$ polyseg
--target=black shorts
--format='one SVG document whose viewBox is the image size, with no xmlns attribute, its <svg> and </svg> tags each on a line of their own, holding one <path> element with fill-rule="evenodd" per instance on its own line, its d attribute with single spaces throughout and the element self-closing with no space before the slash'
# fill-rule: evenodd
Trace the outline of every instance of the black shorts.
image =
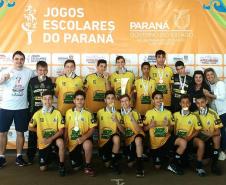
<svg viewBox="0 0 226 185">
<path fill-rule="evenodd" d="M 83 164 L 83 144 L 80 144 L 78 145 L 70 152 L 69 153 L 70 160 L 75 162 L 79 166 Z M 90 140 L 93 144 L 93 142 L 92 138 L 88 138 L 85 140 Z"/>
<path fill-rule="evenodd" d="M 131 144 L 125 147 L 125 153 L 127 157 L 128 162 L 135 161 L 137 157 L 136 150 L 135 138 L 136 139 L 138 137 L 142 138 L 142 143 L 144 140 L 144 136 L 140 134 L 136 135 L 133 142 L 131 142 Z"/>
<path fill-rule="evenodd" d="M 57 148 L 56 143 L 55 141 L 47 147 L 43 149 L 39 150 L 39 162 L 40 166 L 46 166 L 52 162 L 53 161 L 57 162 L 57 163 L 59 162 L 58 153 L 58 146 Z"/>
<path fill-rule="evenodd" d="M 112 139 L 115 135 L 119 136 L 119 134 L 113 134 L 106 144 L 103 146 L 99 148 L 99 154 L 103 161 L 106 162 L 110 161 L 111 159 L 112 153 L 113 143 Z"/>
<path fill-rule="evenodd" d="M 29 113 L 28 109 L 14 110 L 0 109 L 0 132 L 8 132 L 13 121 L 14 121 L 15 126 L 15 130 L 19 132 L 26 132 L 28 129 L 29 117 Z"/>
<path fill-rule="evenodd" d="M 153 159 L 154 166 L 155 165 L 161 165 L 163 161 L 167 158 L 171 158 L 174 150 L 174 140 L 171 136 L 164 145 L 159 148 L 155 149 L 152 149 L 151 151 Z"/>
</svg>

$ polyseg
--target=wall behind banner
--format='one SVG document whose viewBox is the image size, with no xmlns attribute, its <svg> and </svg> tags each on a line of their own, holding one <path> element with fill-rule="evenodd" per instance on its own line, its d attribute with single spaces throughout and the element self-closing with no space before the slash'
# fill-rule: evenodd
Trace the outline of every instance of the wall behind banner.
<svg viewBox="0 0 226 185">
<path fill-rule="evenodd" d="M 95 71 L 95 64 L 98 59 L 103 58 L 109 62 L 108 67 L 109 73 L 115 70 L 115 58 L 118 54 L 125 56 L 128 69 L 133 70 L 138 76 L 140 72 L 140 64 L 145 61 L 155 64 L 154 54 L 156 50 L 163 49 L 168 53 L 167 58 L 167 63 L 172 66 L 178 60 L 184 61 L 187 66 L 187 72 L 192 75 L 194 70 L 199 69 L 203 69 L 210 66 L 214 68 L 222 79 L 226 78 L 226 49 L 225 45 L 226 41 L 226 0 L 195 0 L 191 1 L 183 0 L 117 0 L 113 1 L 109 0 L 97 0 L 93 1 L 87 0 L 76 1 L 66 0 L 57 0 L 53 1 L 47 0 L 42 2 L 35 0 L 13 0 L 9 1 L 3 0 L 0 6 L 0 70 L 12 65 L 11 63 L 12 53 L 16 50 L 20 50 L 26 53 L 26 66 L 35 69 L 36 62 L 40 60 L 45 60 L 49 65 L 49 76 L 57 76 L 61 74 L 64 61 L 69 58 L 75 60 L 77 65 L 76 72 L 80 75 L 84 76 Z M 15 137 L 9 137 L 14 141 Z"/>
</svg>

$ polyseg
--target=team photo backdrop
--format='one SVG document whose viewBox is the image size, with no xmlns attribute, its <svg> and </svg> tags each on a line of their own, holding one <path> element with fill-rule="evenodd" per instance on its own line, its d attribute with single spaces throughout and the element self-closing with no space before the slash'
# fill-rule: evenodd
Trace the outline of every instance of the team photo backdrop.
<svg viewBox="0 0 226 185">
<path fill-rule="evenodd" d="M 140 64 L 145 61 L 155 64 L 154 52 L 160 48 L 167 52 L 167 64 L 173 67 L 177 60 L 181 60 L 187 65 L 186 70 L 188 74 L 192 75 L 194 70 L 212 67 L 217 71 L 218 76 L 222 79 L 226 79 L 226 0 L 195 0 L 191 1 L 183 0 L 117 0 L 114 1 L 110 0 L 47 0 L 43 1 L 37 0 L 0 0 L 0 71 L 12 65 L 12 53 L 17 50 L 23 51 L 26 56 L 25 66 L 35 70 L 36 61 L 43 60 L 47 62 L 49 66 L 49 70 L 48 75 L 54 77 L 59 76 L 62 72 L 63 64 L 66 59 L 74 59 L 76 63 L 76 73 L 84 77 L 88 74 L 95 72 L 95 67 L 97 59 L 106 59 L 108 62 L 108 70 L 111 74 L 115 69 L 115 59 L 117 55 L 123 55 L 126 59 L 126 65 L 128 69 L 133 71 L 136 75 L 140 75 Z M 15 148 L 15 130 L 13 125 L 9 133 L 10 148 Z M 0 105 L 2 88 L 0 85 Z"/>
</svg>

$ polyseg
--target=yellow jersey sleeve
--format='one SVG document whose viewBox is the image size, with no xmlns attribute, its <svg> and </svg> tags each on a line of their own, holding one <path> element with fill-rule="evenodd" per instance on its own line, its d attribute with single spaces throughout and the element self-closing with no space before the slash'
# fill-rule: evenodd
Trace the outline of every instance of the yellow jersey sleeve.
<svg viewBox="0 0 226 185">
<path fill-rule="evenodd" d="M 36 112 L 33 116 L 29 123 L 29 127 L 36 127 L 37 125 L 38 112 Z"/>
</svg>

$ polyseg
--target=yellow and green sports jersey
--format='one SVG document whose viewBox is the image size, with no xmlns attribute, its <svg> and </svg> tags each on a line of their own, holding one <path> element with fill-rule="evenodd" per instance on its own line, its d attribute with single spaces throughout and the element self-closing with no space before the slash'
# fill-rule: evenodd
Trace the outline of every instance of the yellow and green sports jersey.
<svg viewBox="0 0 226 185">
<path fill-rule="evenodd" d="M 133 142 L 136 136 L 136 135 L 140 134 L 144 136 L 145 135 L 143 131 L 141 132 L 137 132 L 134 126 L 134 125 L 131 120 L 130 116 L 127 114 L 123 115 L 122 116 L 122 117 L 125 129 L 125 142 L 126 146 L 127 146 Z M 133 110 L 132 109 L 132 114 L 135 120 L 142 129 L 143 125 L 142 120 L 140 115 L 137 111 Z"/>
<path fill-rule="evenodd" d="M 205 131 L 213 133 L 216 129 L 219 129 L 223 127 L 222 121 L 221 120 L 218 114 L 213 110 L 209 108 L 208 109 L 207 114 L 205 115 L 201 115 L 198 110 L 195 113 L 197 117 L 201 124 L 202 128 L 200 131 Z"/>
<path fill-rule="evenodd" d="M 121 106 L 120 103 L 119 98 L 121 95 L 121 79 L 124 78 L 128 78 L 128 83 L 127 81 L 125 93 L 129 95 L 131 94 L 132 87 L 135 79 L 135 77 L 133 73 L 129 71 L 125 71 L 127 72 L 120 74 L 117 72 L 112 73 L 110 77 L 110 82 L 111 86 L 114 90 L 116 93 L 117 100 L 115 102 L 115 106 L 117 110 L 119 110 Z"/>
<path fill-rule="evenodd" d="M 164 105 L 167 106 L 171 106 L 171 86 L 173 74 L 173 70 L 168 66 L 166 66 L 163 68 L 157 68 L 157 66 L 152 66 L 150 71 L 150 75 L 151 79 L 154 79 L 156 83 L 156 90 L 161 91 L 164 95 Z M 163 81 L 161 81 L 161 75 Z"/>
<path fill-rule="evenodd" d="M 170 126 L 173 125 L 173 118 L 171 113 L 169 110 L 165 109 L 163 111 L 159 111 L 154 108 L 148 111 L 147 112 L 145 116 L 144 125 L 149 125 L 153 119 L 156 123 L 155 127 L 149 129 L 150 140 L 150 144 L 152 149 L 157 149 L 164 145 L 166 143 L 170 136 L 169 129 Z M 166 120 L 168 121 L 168 125 L 164 125 L 164 121 Z"/>
<path fill-rule="evenodd" d="M 135 81 L 134 90 L 137 96 L 136 97 L 135 108 L 141 115 L 145 115 L 146 111 L 147 111 L 153 108 L 152 101 L 151 103 L 152 98 L 152 94 L 155 90 L 156 86 L 155 80 L 151 79 L 149 80 L 145 80 L 141 77 Z"/>
<path fill-rule="evenodd" d="M 97 125 L 95 121 L 95 120 L 90 112 L 84 109 L 81 112 L 77 111 L 73 108 L 71 109 L 69 109 L 66 113 L 66 118 L 65 116 L 66 121 L 65 128 L 65 132 L 67 132 L 68 136 L 68 148 L 70 153 L 78 144 L 76 140 L 78 138 L 85 134 L 92 128 L 96 127 Z"/>
<path fill-rule="evenodd" d="M 60 129 L 64 128 L 64 123 L 61 114 L 58 110 L 54 109 L 51 112 L 43 113 L 42 109 L 40 109 L 34 114 L 29 124 L 29 127 L 37 127 L 38 149 L 43 149 L 47 147 L 49 145 L 45 145 L 42 140 L 45 138 L 47 139 L 50 137 L 51 137 L 57 133 Z"/>
<path fill-rule="evenodd" d="M 97 75 L 97 73 L 92 73 L 94 74 L 91 74 L 86 77 L 84 82 L 84 86 L 87 90 L 86 91 L 86 106 L 91 112 L 95 113 L 102 108 L 104 108 L 105 104 L 104 101 L 106 89 L 105 79 L 104 78 Z"/>
<path fill-rule="evenodd" d="M 175 114 L 174 112 L 174 116 L 175 124 L 174 129 L 175 135 L 179 136 L 177 137 L 182 137 L 182 138 L 191 136 L 195 131 L 199 131 L 202 128 L 200 123 L 196 115 L 192 113 L 190 113 L 187 115 L 182 115 L 181 112 L 176 112 Z"/>
<path fill-rule="evenodd" d="M 58 77 L 57 76 L 55 84 L 56 83 L 55 93 L 58 99 L 57 100 L 57 107 L 63 116 L 65 116 L 67 110 L 73 107 L 74 106 L 73 101 L 74 95 L 77 90 L 82 90 L 83 88 L 83 82 L 81 78 L 82 77 L 76 76 L 73 78 L 68 77 L 65 75 L 62 76 Z"/>
<path fill-rule="evenodd" d="M 120 122 L 120 124 L 123 124 L 121 116 L 119 112 L 112 113 L 105 108 L 101 109 L 97 112 L 97 118 L 99 130 L 99 146 L 101 147 L 105 145 L 111 137 L 114 134 L 118 133 L 117 125 L 112 119 L 113 114 L 115 114 L 115 115 Z"/>
</svg>

